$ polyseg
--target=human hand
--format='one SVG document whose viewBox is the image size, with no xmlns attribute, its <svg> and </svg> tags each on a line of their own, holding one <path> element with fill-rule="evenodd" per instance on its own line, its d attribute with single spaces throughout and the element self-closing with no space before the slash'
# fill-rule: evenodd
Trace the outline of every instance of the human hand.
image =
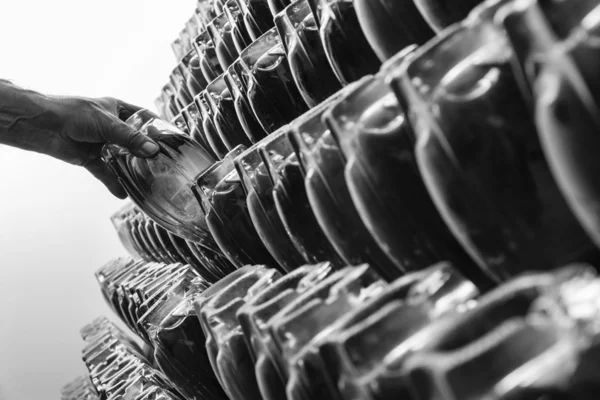
<svg viewBox="0 0 600 400">
<path fill-rule="evenodd" d="M 34 91 L 23 89 L 6 80 L 0 79 L 0 143 L 18 147 L 22 149 L 46 154 L 72 164 L 84 167 L 107 186 L 114 195 L 120 198 L 126 198 L 127 194 L 110 170 L 101 159 L 101 150 L 106 142 L 117 144 L 129 150 L 133 155 L 144 158 L 151 157 L 158 153 L 159 147 L 154 141 L 130 127 L 124 121 L 141 108 L 110 97 L 94 99 L 90 98 L 47 96 Z"/>
<path fill-rule="evenodd" d="M 49 135 L 43 149 L 35 150 L 72 164 L 84 167 L 98 179 L 116 196 L 120 198 L 126 198 L 127 194 L 114 175 L 101 159 L 101 150 L 106 142 L 118 144 L 128 149 L 133 155 L 144 158 L 151 157 L 157 154 L 159 148 L 156 143 L 144 135 L 135 131 L 123 121 L 142 108 L 140 108 L 117 99 L 108 97 L 96 99 L 84 98 L 70 98 L 64 97 L 54 99 L 52 106 L 55 121 L 60 121 L 53 134 Z"/>
</svg>

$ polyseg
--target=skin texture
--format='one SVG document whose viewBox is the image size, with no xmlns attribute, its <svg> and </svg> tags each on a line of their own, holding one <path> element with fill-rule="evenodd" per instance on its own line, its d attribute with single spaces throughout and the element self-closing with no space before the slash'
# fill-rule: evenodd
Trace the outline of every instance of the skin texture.
<svg viewBox="0 0 600 400">
<path fill-rule="evenodd" d="M 48 96 L 21 88 L 5 80 L 0 80 L 0 144 L 11 146 L 48 155 L 71 164 L 84 167 L 105 185 L 116 197 L 123 198 L 128 197 L 117 179 L 110 171 L 101 159 L 101 149 L 105 143 L 110 142 L 123 146 L 136 156 L 146 158 L 156 155 L 159 149 L 152 140 L 134 130 L 123 121 L 141 108 L 110 97 L 98 98 Z"/>
</svg>

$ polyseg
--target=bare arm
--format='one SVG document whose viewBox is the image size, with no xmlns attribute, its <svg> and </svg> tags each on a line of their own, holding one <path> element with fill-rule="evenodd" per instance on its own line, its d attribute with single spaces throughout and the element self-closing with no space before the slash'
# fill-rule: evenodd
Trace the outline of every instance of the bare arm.
<svg viewBox="0 0 600 400">
<path fill-rule="evenodd" d="M 0 144 L 12 146 L 49 155 L 69 163 L 86 168 L 106 185 L 118 197 L 123 198 L 127 195 L 116 179 L 100 159 L 100 151 L 105 142 L 117 143 L 127 148 L 135 155 L 141 157 L 152 157 L 159 149 L 153 141 L 135 131 L 122 121 L 140 109 L 137 107 L 113 98 L 94 99 L 79 97 L 67 97 L 49 96 L 21 88 L 5 80 L 0 80 Z"/>
</svg>

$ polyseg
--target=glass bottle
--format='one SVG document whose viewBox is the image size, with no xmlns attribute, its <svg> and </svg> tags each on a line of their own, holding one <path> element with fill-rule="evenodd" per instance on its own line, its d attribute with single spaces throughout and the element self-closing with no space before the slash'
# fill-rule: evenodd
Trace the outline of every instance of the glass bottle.
<svg viewBox="0 0 600 400">
<path fill-rule="evenodd" d="M 221 251 L 226 255 L 233 265 L 239 267 L 250 264 L 274 265 L 274 261 L 260 240 L 250 218 L 246 201 L 246 197 L 233 161 L 239 155 L 246 149 L 242 146 L 237 146 L 225 157 L 199 176 L 193 190 L 206 215 L 206 222 Z"/>
<path fill-rule="evenodd" d="M 596 259 L 596 251 L 571 213 L 550 172 L 539 141 L 532 116 L 510 64 L 513 54 L 505 35 L 486 19 L 476 15 L 463 23 L 453 26 L 417 52 L 413 57 L 396 71 L 393 86 L 402 103 L 407 105 L 407 116 L 415 131 L 417 161 L 425 183 L 440 213 L 458 240 L 487 275 L 500 282 L 527 270 L 549 270 L 573 261 Z"/>
<path fill-rule="evenodd" d="M 176 98 L 177 106 L 177 114 L 181 112 L 193 99 L 193 98 L 188 90 L 186 83 L 186 81 L 181 68 L 178 64 L 171 73 L 169 78 L 172 86 L 174 89 Z"/>
<path fill-rule="evenodd" d="M 264 142 L 260 142 L 235 158 L 235 164 L 246 194 L 246 201 L 250 217 L 260 238 L 272 256 L 285 271 L 291 271 L 308 261 L 296 249 L 293 243 L 287 234 L 277 211 L 272 194 L 273 186 L 261 157 L 259 149 Z M 267 140 L 273 139 L 285 133 L 287 129 L 283 128 L 272 134 Z"/>
<path fill-rule="evenodd" d="M 598 116 L 598 84 L 595 76 L 597 48 L 595 41 L 600 24 L 598 20 L 600 10 L 596 1 L 580 1 L 572 4 L 559 2 L 541 3 L 534 0 L 520 3 L 507 12 L 503 21 L 514 48 L 521 50 L 519 71 L 523 73 L 527 86 L 531 91 L 541 143 L 553 174 L 576 217 L 597 246 L 600 245 L 600 225 L 598 215 L 600 188 L 594 177 L 596 162 L 594 151 L 600 144 L 597 133 L 600 128 L 600 120 Z"/>
<path fill-rule="evenodd" d="M 319 225 L 309 202 L 300 165 L 294 152 L 288 137 L 289 131 L 263 144 L 260 150 L 262 158 L 267 170 L 268 175 L 274 187 L 272 193 L 278 214 L 284 226 L 287 233 L 298 251 L 311 263 L 327 261 L 339 267 L 345 264 L 326 237 Z"/>
<path fill-rule="evenodd" d="M 224 11 L 232 28 L 233 42 L 238 53 L 241 53 L 253 40 L 244 22 L 243 14 L 238 4 L 237 0 L 228 0 L 225 4 Z"/>
<path fill-rule="evenodd" d="M 341 83 L 346 84 L 353 82 L 367 75 L 375 73 L 380 69 L 381 63 L 368 42 L 360 26 L 353 2 L 349 0 L 319 0 L 318 7 L 318 13 L 321 39 L 328 59 L 333 70 Z"/>
<path fill-rule="evenodd" d="M 183 57 L 185 53 L 184 52 L 184 45 L 181 38 L 177 37 L 171 44 L 171 48 L 174 54 L 177 61 L 180 61 Z"/>
<path fill-rule="evenodd" d="M 200 60 L 195 50 L 190 50 L 182 60 L 180 67 L 185 80 L 186 86 L 191 96 L 194 97 L 198 95 L 201 91 L 205 89 L 208 83 L 204 76 L 200 67 Z"/>
<path fill-rule="evenodd" d="M 254 365 L 245 341 L 241 327 L 236 317 L 237 311 L 253 296 L 271 285 L 282 276 L 277 271 L 270 269 L 258 269 L 242 276 L 217 293 L 200 308 L 200 320 L 204 330 L 209 337 L 206 342 L 207 348 L 213 347 L 212 353 L 217 355 L 213 360 L 213 366 L 230 398 L 235 400 L 252 399 L 261 399 L 254 371 Z"/>
<path fill-rule="evenodd" d="M 162 88 L 161 93 L 165 99 L 166 107 L 168 111 L 168 116 L 173 117 L 178 114 L 178 107 L 177 102 L 175 96 L 175 92 L 173 87 L 171 83 L 169 82 Z"/>
<path fill-rule="evenodd" d="M 223 13 L 224 5 L 226 1 L 227 0 L 212 0 L 214 10 L 217 15 L 217 16 Z"/>
<path fill-rule="evenodd" d="M 244 131 L 252 143 L 256 143 L 263 138 L 266 137 L 266 133 L 262 127 L 254 114 L 246 96 L 247 88 L 247 83 L 240 78 L 243 77 L 243 65 L 239 57 L 231 65 L 224 74 L 225 82 L 233 98 L 235 110 L 239 121 Z"/>
<path fill-rule="evenodd" d="M 491 292 L 481 298 L 477 307 L 452 319 L 439 321 L 423 331 L 418 340 L 419 350 L 404 360 L 402 369 L 414 394 L 420 398 L 432 399 L 431 393 L 438 393 L 445 398 L 499 398 L 515 389 L 540 388 L 549 383 L 549 388 L 563 389 L 578 380 L 572 376 L 583 366 L 579 365 L 583 330 L 574 327 L 587 318 L 580 319 L 575 323 L 569 307 L 562 308 L 564 303 L 569 304 L 571 295 L 582 300 L 581 293 L 597 291 L 597 283 L 589 284 L 597 279 L 586 268 L 576 266 L 551 274 L 530 274 L 514 280 Z M 489 360 L 494 360 L 494 368 L 488 368 Z M 562 398 L 581 398 L 567 396 Z"/>
<path fill-rule="evenodd" d="M 111 221 L 116 231 L 121 243 L 130 255 L 136 259 L 141 259 L 141 254 L 136 249 L 135 243 L 130 231 L 128 220 L 129 215 L 134 207 L 133 203 L 127 201 L 127 204 L 125 205 L 111 216 Z"/>
<path fill-rule="evenodd" d="M 437 211 L 419 173 L 415 158 L 412 130 L 405 118 L 403 111 L 390 87 L 386 84 L 382 75 L 366 78 L 352 90 L 326 114 L 325 119 L 345 158 L 345 179 L 350 195 L 363 223 L 382 249 L 398 268 L 409 271 L 420 270 L 442 260 L 451 261 L 457 268 L 483 288 L 489 287 L 492 283 L 473 262 L 453 236 Z M 399 62 L 412 50 L 408 49 L 405 53 L 401 53 L 390 62 Z"/>
<path fill-rule="evenodd" d="M 234 104 L 234 99 L 225 82 L 224 74 L 222 74 L 209 84 L 205 93 L 205 98 L 212 111 L 214 125 L 225 147 L 230 151 L 238 145 L 251 146 L 250 139 L 246 135 L 237 116 L 236 110 Z"/>
<path fill-rule="evenodd" d="M 269 8 L 273 17 L 277 16 L 280 13 L 285 10 L 285 8 L 289 6 L 292 2 L 291 0 L 268 0 L 268 2 Z"/>
<path fill-rule="evenodd" d="M 213 152 L 217 155 L 219 159 L 223 157 L 227 154 L 227 149 L 219 135 L 219 134 L 213 120 L 214 115 L 211 106 L 210 106 L 206 97 L 208 96 L 205 89 L 198 97 L 197 96 L 195 101 L 200 113 L 202 121 L 202 125 L 206 140 L 209 144 Z"/>
<path fill-rule="evenodd" d="M 160 95 L 155 99 L 154 104 L 156 108 L 157 112 L 157 114 L 163 119 L 170 120 L 175 116 L 171 116 L 168 109 L 167 100 L 164 95 L 162 91 L 161 91 Z"/>
<path fill-rule="evenodd" d="M 212 0 L 197 0 L 196 15 L 200 25 L 205 28 L 217 15 L 215 10 L 214 5 Z"/>
<path fill-rule="evenodd" d="M 307 110 L 307 106 L 294 83 L 281 41 L 277 34 L 276 29 L 273 28 L 251 44 L 240 55 L 244 68 L 241 79 L 247 83 L 247 97 L 256 117 L 267 133 L 273 132 Z"/>
<path fill-rule="evenodd" d="M 274 26 L 273 21 L 273 16 L 269 8 L 268 0 L 236 0 L 243 14 L 246 27 L 253 41 L 257 39 Z"/>
<path fill-rule="evenodd" d="M 388 280 L 393 280 L 403 273 L 403 269 L 394 264 L 381 249 L 364 225 L 354 205 L 344 178 L 345 159 L 340 148 L 323 119 L 323 115 L 352 89 L 353 85 L 341 91 L 294 121 L 291 125 L 291 140 L 304 174 L 304 183 L 310 204 L 320 226 L 330 242 L 348 265 L 356 265 L 368 263 L 382 276 Z"/>
<path fill-rule="evenodd" d="M 413 0 L 419 10 L 425 19 L 434 30 L 438 32 L 451 25 L 459 22 L 466 18 L 469 14 L 478 4 L 482 3 L 482 0 L 460 0 L 456 1 L 452 0 Z"/>
<path fill-rule="evenodd" d="M 434 32 L 420 13 L 413 1 L 377 0 L 356 0 L 354 4 L 360 25 L 369 43 L 381 61 L 386 61 L 406 47 L 414 44 L 422 45 L 434 36 Z"/>
<path fill-rule="evenodd" d="M 214 44 L 207 30 L 202 32 L 194 39 L 193 44 L 199 59 L 200 69 L 206 81 L 210 82 L 219 76 L 223 71 L 219 62 Z"/>
<path fill-rule="evenodd" d="M 189 136 L 203 147 L 214 159 L 218 159 L 217 155 L 215 154 L 207 140 L 204 131 L 202 124 L 202 116 L 200 110 L 198 109 L 197 102 L 200 101 L 197 96 L 194 100 L 194 102 L 184 109 L 182 113 L 187 125 L 189 129 Z"/>
<path fill-rule="evenodd" d="M 232 27 L 229 22 L 225 13 L 221 13 L 211 21 L 207 27 L 207 31 L 211 38 L 215 48 L 217 57 L 222 71 L 226 70 L 229 66 L 239 55 L 239 54 L 234 44 Z"/>
<path fill-rule="evenodd" d="M 293 78 L 302 96 L 309 107 L 313 107 L 340 89 L 341 85 L 333 72 L 329 63 L 319 36 L 319 30 L 316 24 L 315 19 L 306 0 L 298 0 L 289 5 L 280 13 L 275 16 L 275 24 L 285 50 Z"/>
<path fill-rule="evenodd" d="M 136 158 L 125 149 L 115 144 L 107 144 L 103 149 L 103 157 L 108 165 L 119 178 L 133 202 L 156 222 L 160 224 L 166 229 L 196 241 L 207 240 L 208 234 L 199 205 L 193 201 L 193 195 L 190 189 L 194 178 L 209 167 L 215 161 L 205 150 L 176 128 L 162 120 L 148 110 L 141 110 L 127 119 L 127 124 L 151 138 L 159 145 L 160 151 L 155 157 L 147 159 Z"/>
<path fill-rule="evenodd" d="M 183 115 L 183 111 L 180 113 L 169 122 L 185 134 L 189 136 L 190 136 L 188 126 L 185 119 Z"/>
</svg>

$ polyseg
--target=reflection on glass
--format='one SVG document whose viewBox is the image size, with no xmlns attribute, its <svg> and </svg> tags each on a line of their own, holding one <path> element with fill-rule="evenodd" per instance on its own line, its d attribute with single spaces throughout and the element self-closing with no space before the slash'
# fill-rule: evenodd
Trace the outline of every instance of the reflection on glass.
<svg viewBox="0 0 600 400">
<path fill-rule="evenodd" d="M 261 148 L 261 155 L 274 188 L 272 193 L 278 214 L 288 234 L 298 251 L 311 263 L 328 261 L 339 267 L 345 265 L 323 232 L 318 223 L 308 200 L 302 170 L 288 138 L 289 131 L 266 143 Z"/>
<path fill-rule="evenodd" d="M 215 48 L 217 57 L 222 70 L 226 70 L 229 66 L 239 55 L 234 43 L 232 26 L 229 22 L 225 13 L 221 13 L 216 18 L 211 21 L 207 27 L 207 31 L 211 38 Z"/>
<path fill-rule="evenodd" d="M 312 108 L 341 88 L 340 84 L 330 66 L 319 36 L 319 30 L 316 24 L 315 19 L 306 0 L 297 0 L 275 17 L 275 23 L 283 44 L 294 80 L 306 103 Z"/>
<path fill-rule="evenodd" d="M 352 1 L 344 0 L 319 0 L 318 7 L 318 13 L 321 39 L 330 63 L 340 82 L 347 84 L 355 81 L 367 75 L 375 73 L 379 70 L 381 63 L 368 42 L 360 26 L 356 12 Z"/>
<path fill-rule="evenodd" d="M 193 44 L 199 59 L 200 69 L 206 81 L 210 82 L 223 72 L 218 59 L 215 47 L 208 31 L 203 31 L 195 38 Z"/>
<path fill-rule="evenodd" d="M 450 28 L 440 37 L 423 48 L 397 73 L 395 87 L 404 104 L 408 105 L 408 116 L 417 136 L 417 159 L 427 187 L 437 207 L 454 234 L 486 273 L 497 280 L 505 280 L 526 270 L 547 270 L 573 261 L 596 257 L 596 252 L 569 209 L 549 171 L 529 109 L 511 67 L 512 52 L 506 41 L 506 36 L 487 21 L 473 19 L 467 23 Z"/>
<path fill-rule="evenodd" d="M 215 154 L 220 158 L 224 157 L 228 151 L 221 138 L 220 137 L 213 120 L 214 115 L 211 107 L 208 102 L 206 91 L 203 91 L 196 99 L 196 104 L 200 110 L 203 130 L 206 140 Z"/>
<path fill-rule="evenodd" d="M 246 194 L 246 202 L 251 219 L 260 238 L 273 257 L 285 271 L 291 271 L 308 261 L 297 251 L 293 243 L 287 234 L 277 211 L 272 194 L 273 186 L 261 157 L 259 150 L 263 143 L 261 142 L 237 157 L 235 161 L 236 167 Z M 271 140 L 287 132 L 283 129 L 272 134 L 267 140 Z"/>
<path fill-rule="evenodd" d="M 339 146 L 323 120 L 323 115 L 353 87 L 351 86 L 335 95 L 293 122 L 291 140 L 305 175 L 304 181 L 309 201 L 318 222 L 330 242 L 348 265 L 358 265 L 367 263 L 383 277 L 390 281 L 401 275 L 404 270 L 393 263 L 374 240 L 362 221 L 354 205 L 347 185 L 344 178 L 344 169 L 346 162 Z"/>
<path fill-rule="evenodd" d="M 240 123 L 244 131 L 252 143 L 255 143 L 266 136 L 266 133 L 262 127 L 254 114 L 246 96 L 247 88 L 246 82 L 242 81 L 244 67 L 239 58 L 228 68 L 224 75 L 227 86 L 233 98 L 235 110 L 237 114 Z"/>
<path fill-rule="evenodd" d="M 216 161 L 202 148 L 175 127 L 161 120 L 148 110 L 142 110 L 128 118 L 127 124 L 151 138 L 160 146 L 160 152 L 154 157 L 146 159 L 138 158 L 129 153 L 126 149 L 114 144 L 107 144 L 103 150 L 103 156 L 108 165 L 118 177 L 134 203 L 155 221 L 167 229 L 192 240 L 199 241 L 205 240 L 208 234 L 199 205 L 195 202 L 190 188 L 194 178 Z"/>
<path fill-rule="evenodd" d="M 422 16 L 413 1 L 379 0 L 355 0 L 354 4 L 362 30 L 370 44 L 381 61 L 387 60 L 409 45 L 418 44 L 423 44 L 434 36 L 434 32 Z"/>
<path fill-rule="evenodd" d="M 244 131 L 237 116 L 234 104 L 234 99 L 225 82 L 223 73 L 218 78 L 211 82 L 207 88 L 205 97 L 212 110 L 214 123 L 218 133 L 225 146 L 230 150 L 241 144 L 247 146 L 251 145 L 249 138 L 246 136 Z"/>
<path fill-rule="evenodd" d="M 240 57 L 244 66 L 241 79 L 247 83 L 247 98 L 257 118 L 267 133 L 271 133 L 300 115 L 308 109 L 294 82 L 281 42 L 274 27 L 242 52 Z"/>
<path fill-rule="evenodd" d="M 242 52 L 253 40 L 244 22 L 243 14 L 238 4 L 238 0 L 228 0 L 225 6 L 224 11 L 232 28 L 234 45 L 238 53 Z"/>
</svg>

